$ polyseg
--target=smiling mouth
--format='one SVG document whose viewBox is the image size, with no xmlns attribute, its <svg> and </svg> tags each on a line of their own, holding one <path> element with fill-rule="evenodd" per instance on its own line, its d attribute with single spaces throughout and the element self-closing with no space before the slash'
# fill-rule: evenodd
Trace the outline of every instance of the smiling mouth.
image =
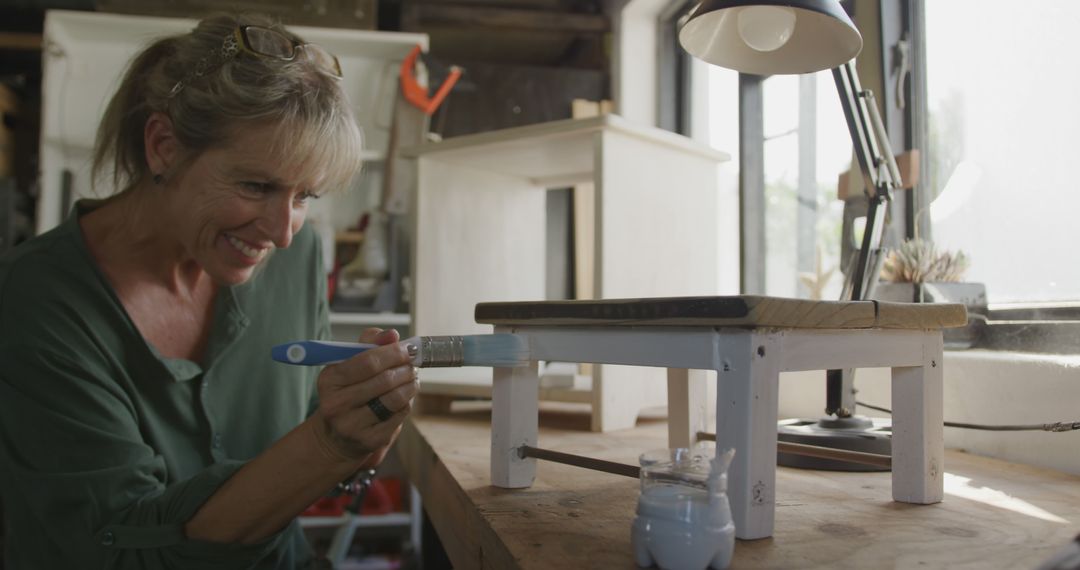
<svg viewBox="0 0 1080 570">
<path fill-rule="evenodd" d="M 268 248 L 256 248 L 233 236 L 226 234 L 225 236 L 227 241 L 237 250 L 247 257 L 254 260 L 259 258 L 266 250 Z"/>
</svg>

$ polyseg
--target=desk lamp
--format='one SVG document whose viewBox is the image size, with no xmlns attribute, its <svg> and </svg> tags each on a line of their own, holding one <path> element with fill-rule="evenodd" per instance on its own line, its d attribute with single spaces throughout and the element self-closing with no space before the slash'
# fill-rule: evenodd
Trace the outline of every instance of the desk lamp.
<svg viewBox="0 0 1080 570">
<path fill-rule="evenodd" d="M 862 36 L 837 0 L 705 0 L 695 8 L 678 35 L 681 45 L 692 55 L 711 64 L 754 75 L 803 74 L 831 68 L 861 172 L 869 183 L 867 191 L 869 204 L 861 246 L 847 273 L 842 300 L 864 300 L 870 297 L 883 256 L 881 246 L 887 208 L 893 191 L 900 187 L 901 178 L 871 91 L 861 89 L 854 61 L 862 46 Z M 886 426 L 854 415 L 854 370 L 830 370 L 827 374 L 827 417 L 817 420 L 788 420 L 780 422 L 778 440 L 889 455 L 891 448 Z M 843 470 L 876 470 L 881 469 L 851 463 L 781 454 L 778 463 L 789 466 Z"/>
</svg>

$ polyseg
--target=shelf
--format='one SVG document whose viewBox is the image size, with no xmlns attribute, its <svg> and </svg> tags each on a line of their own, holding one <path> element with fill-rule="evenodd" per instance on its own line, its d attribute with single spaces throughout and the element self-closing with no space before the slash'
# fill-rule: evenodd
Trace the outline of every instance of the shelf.
<svg viewBox="0 0 1080 570">
<path fill-rule="evenodd" d="M 491 399 L 492 391 L 490 372 L 485 376 L 479 378 L 471 377 L 464 373 L 461 368 L 425 368 L 420 371 L 420 378 L 423 396 L 440 396 L 456 398 L 472 398 Z M 591 376 L 576 373 L 571 380 L 560 374 L 548 375 L 546 368 L 556 371 L 564 367 L 565 363 L 541 364 L 539 387 L 539 398 L 543 400 L 573 403 L 592 403 L 593 380 Z"/>
<path fill-rule="evenodd" d="M 368 162 L 377 162 L 385 160 L 386 156 L 385 152 L 380 151 L 376 150 L 369 150 L 365 149 L 360 152 L 360 157 L 363 161 Z"/>
<path fill-rule="evenodd" d="M 560 120 L 454 137 L 438 142 L 427 142 L 401 149 L 402 157 L 423 157 L 530 181 L 534 185 L 550 188 L 568 186 L 594 181 L 598 166 L 595 161 L 599 136 L 604 132 L 617 132 L 650 145 L 650 149 L 667 148 L 716 163 L 730 161 L 730 155 L 688 138 L 657 128 L 640 125 L 612 114 L 589 118 Z"/>
<path fill-rule="evenodd" d="M 457 383 L 421 378 L 422 396 L 439 396 L 466 399 L 492 399 L 492 389 L 490 385 L 485 386 L 471 381 L 467 378 Z M 592 403 L 591 382 L 583 387 L 551 388 L 540 387 L 538 397 L 542 401 L 588 404 Z"/>
<path fill-rule="evenodd" d="M 299 517 L 301 527 L 306 528 L 338 527 L 350 523 L 353 527 L 380 527 L 409 526 L 411 522 L 410 513 L 400 513 L 396 512 L 379 515 L 362 515 L 358 516 L 348 514 L 332 517 Z"/>
<path fill-rule="evenodd" d="M 0 32 L 0 49 L 15 51 L 40 51 L 43 40 L 41 34 L 31 33 L 9 32 Z"/>
<path fill-rule="evenodd" d="M 381 325 L 408 326 L 411 322 L 411 318 L 409 314 L 405 313 L 365 313 L 331 312 L 329 318 L 331 325 Z"/>
</svg>

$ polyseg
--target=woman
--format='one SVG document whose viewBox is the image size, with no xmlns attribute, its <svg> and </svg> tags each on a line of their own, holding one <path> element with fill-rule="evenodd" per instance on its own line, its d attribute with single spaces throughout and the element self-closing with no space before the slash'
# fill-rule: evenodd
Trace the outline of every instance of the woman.
<svg viewBox="0 0 1080 570">
<path fill-rule="evenodd" d="M 337 58 L 264 19 L 216 17 L 202 21 L 191 34 L 158 40 L 135 58 L 103 118 L 95 149 L 94 173 L 111 171 L 117 193 L 105 201 L 81 201 L 66 224 L 23 245 L 0 261 L 0 484 L 7 521 L 6 559 L 10 568 L 290 568 L 307 566 L 311 554 L 294 519 L 303 509 L 356 472 L 378 464 L 394 440 L 417 392 L 416 374 L 394 331 L 367 330 L 361 340 L 384 346 L 322 371 L 271 363 L 269 347 L 291 340 L 328 336 L 327 305 L 317 239 L 302 226 L 309 201 L 345 186 L 359 166 L 360 134 L 342 88 Z"/>
</svg>

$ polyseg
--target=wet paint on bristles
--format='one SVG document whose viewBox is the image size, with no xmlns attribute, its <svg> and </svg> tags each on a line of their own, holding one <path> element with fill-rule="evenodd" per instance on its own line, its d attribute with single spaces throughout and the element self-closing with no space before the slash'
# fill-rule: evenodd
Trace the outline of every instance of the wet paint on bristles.
<svg viewBox="0 0 1080 570">
<path fill-rule="evenodd" d="M 530 354 L 528 344 L 525 337 L 513 334 L 500 333 L 487 335 L 468 335 L 463 337 L 463 365 L 470 366 L 510 367 L 525 366 L 530 360 Z"/>
</svg>

